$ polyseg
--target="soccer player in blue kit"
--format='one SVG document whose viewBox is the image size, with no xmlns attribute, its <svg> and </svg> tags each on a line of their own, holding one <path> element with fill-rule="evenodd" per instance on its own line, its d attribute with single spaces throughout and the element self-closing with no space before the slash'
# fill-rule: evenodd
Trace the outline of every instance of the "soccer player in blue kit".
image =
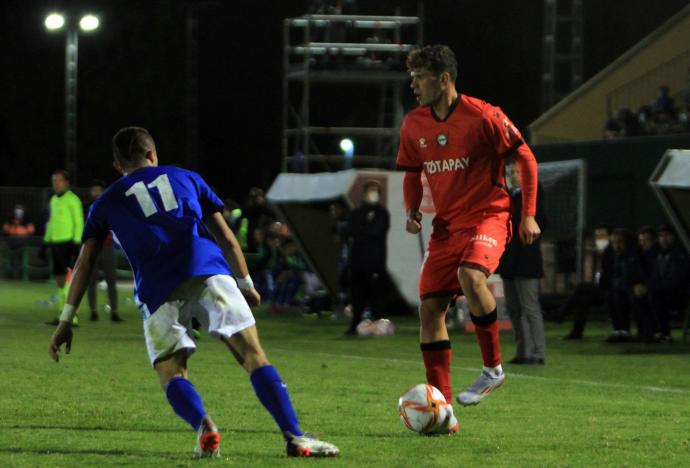
<svg viewBox="0 0 690 468">
<path fill-rule="evenodd" d="M 66 344 L 66 353 L 70 354 L 72 339 L 72 320 L 86 289 L 102 244 L 111 231 L 125 253 L 135 275 L 135 301 L 142 315 L 148 355 L 173 410 L 198 433 L 194 456 L 199 457 L 219 457 L 220 433 L 205 409 L 200 396 L 188 378 L 187 360 L 197 346 L 187 333 L 193 317 L 198 319 L 211 335 L 222 340 L 240 364 L 248 373 L 257 397 L 275 420 L 285 438 L 288 456 L 336 456 L 339 452 L 338 447 L 302 432 L 285 385 L 275 368 L 271 366 L 261 346 L 250 305 L 259 305 L 260 297 L 254 287 L 238 242 L 222 217 L 223 203 L 198 174 L 177 167 L 159 166 L 154 140 L 145 128 L 127 127 L 118 131 L 112 139 L 113 167 L 124 176 L 109 187 L 92 205 L 83 232 L 83 243 L 60 321 L 50 341 L 49 354 L 57 363 L 61 345 Z"/>
</svg>

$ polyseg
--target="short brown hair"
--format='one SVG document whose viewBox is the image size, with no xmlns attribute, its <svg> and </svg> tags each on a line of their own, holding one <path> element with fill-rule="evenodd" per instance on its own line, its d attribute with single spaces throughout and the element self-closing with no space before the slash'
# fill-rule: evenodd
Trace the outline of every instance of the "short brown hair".
<svg viewBox="0 0 690 468">
<path fill-rule="evenodd" d="M 455 82 L 457 75 L 457 60 L 452 50 L 447 45 L 428 45 L 424 47 L 412 50 L 408 55 L 406 62 L 407 67 L 409 71 L 416 69 L 423 69 L 428 70 L 436 75 L 440 75 L 444 72 L 448 72 L 450 76 L 451 81 Z"/>
<path fill-rule="evenodd" d="M 63 177 L 67 182 L 70 182 L 70 175 L 68 171 L 64 169 L 55 169 L 57 170 L 53 171 L 52 175 L 59 175 Z"/>
<path fill-rule="evenodd" d="M 145 158 L 147 152 L 155 150 L 155 143 L 151 135 L 145 128 L 141 127 L 132 126 L 120 129 L 114 136 L 112 140 L 112 149 L 114 157 L 119 161 L 126 164 L 138 161 Z"/>
</svg>

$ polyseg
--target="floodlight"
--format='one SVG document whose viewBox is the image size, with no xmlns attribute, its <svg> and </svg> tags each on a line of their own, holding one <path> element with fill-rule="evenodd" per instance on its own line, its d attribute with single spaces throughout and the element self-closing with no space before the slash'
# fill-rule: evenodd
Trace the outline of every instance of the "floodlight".
<svg viewBox="0 0 690 468">
<path fill-rule="evenodd" d="M 354 152 L 354 144 L 352 140 L 348 138 L 345 138 L 340 141 L 340 148 L 343 152 L 345 156 L 352 156 Z"/>
<path fill-rule="evenodd" d="M 52 13 L 47 16 L 44 22 L 46 29 L 52 31 L 61 29 L 65 25 L 65 20 L 64 16 L 58 13 Z"/>
<path fill-rule="evenodd" d="M 82 17 L 79 23 L 80 27 L 83 31 L 92 31 L 98 28 L 100 23 L 98 17 L 90 14 Z"/>
</svg>

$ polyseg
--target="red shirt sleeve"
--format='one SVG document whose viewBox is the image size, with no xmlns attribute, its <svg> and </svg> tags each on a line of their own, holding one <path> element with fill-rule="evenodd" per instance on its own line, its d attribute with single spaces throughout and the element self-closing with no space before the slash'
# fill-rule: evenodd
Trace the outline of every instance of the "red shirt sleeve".
<svg viewBox="0 0 690 468">
<path fill-rule="evenodd" d="M 483 112 L 484 118 L 485 131 L 490 142 L 496 151 L 498 155 L 504 156 L 511 152 L 524 143 L 521 133 L 499 107 L 486 104 Z"/>
<path fill-rule="evenodd" d="M 536 205 L 538 174 L 536 160 L 531 150 L 524 141 L 520 132 L 499 107 L 492 106 L 487 104 L 484 110 L 484 120 L 486 134 L 497 153 L 500 157 L 513 156 L 521 172 L 522 216 L 536 216 Z"/>
<path fill-rule="evenodd" d="M 522 216 L 536 216 L 536 203 L 538 187 L 538 168 L 536 159 L 527 144 L 521 144 L 513 154 L 515 161 L 519 168 L 521 180 L 522 204 Z"/>
<path fill-rule="evenodd" d="M 407 212 L 411 209 L 418 210 L 420 206 L 423 196 L 423 187 L 421 179 L 421 174 L 417 172 L 406 172 L 403 181 L 403 189 L 404 205 Z"/>
<path fill-rule="evenodd" d="M 400 142 L 396 162 L 397 169 L 413 172 L 421 172 L 422 168 L 422 164 L 418 152 L 410 135 L 408 119 L 406 118 L 403 122 L 400 131 Z"/>
</svg>

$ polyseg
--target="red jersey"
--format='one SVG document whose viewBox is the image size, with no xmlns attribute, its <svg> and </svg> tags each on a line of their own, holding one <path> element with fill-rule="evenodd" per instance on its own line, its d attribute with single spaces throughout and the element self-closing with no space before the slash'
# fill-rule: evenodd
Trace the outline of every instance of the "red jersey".
<svg viewBox="0 0 690 468">
<path fill-rule="evenodd" d="M 445 237 L 451 233 L 477 225 L 484 218 L 494 215 L 509 217 L 510 198 L 505 186 L 505 156 L 514 152 L 524 143 L 520 133 L 500 109 L 481 100 L 463 95 L 459 95 L 445 120 L 440 120 L 429 106 L 419 107 L 407 114 L 403 122 L 400 133 L 400 144 L 397 160 L 397 168 L 410 172 L 424 172 L 429 184 L 437 216 L 433 219 L 434 237 Z"/>
</svg>

